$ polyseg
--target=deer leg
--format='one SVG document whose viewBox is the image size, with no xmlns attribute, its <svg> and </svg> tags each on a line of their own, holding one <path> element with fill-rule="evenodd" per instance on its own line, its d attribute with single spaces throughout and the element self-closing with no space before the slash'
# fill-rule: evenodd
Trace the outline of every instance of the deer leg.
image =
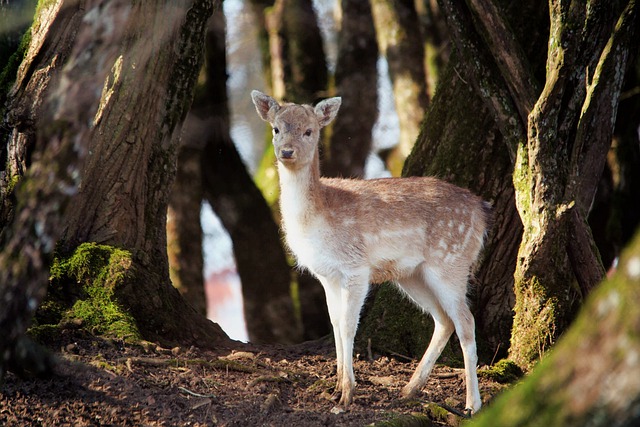
<svg viewBox="0 0 640 427">
<path fill-rule="evenodd" d="M 415 277 L 405 279 L 398 284 L 413 300 L 420 307 L 431 314 L 434 320 L 434 331 L 429 345 L 410 380 L 402 390 L 401 395 L 406 398 L 415 396 L 425 384 L 437 360 L 442 352 L 454 330 L 454 324 L 444 310 L 436 296 L 423 280 L 414 276 Z"/>
<path fill-rule="evenodd" d="M 415 396 L 422 388 L 425 384 L 437 360 L 441 354 L 454 330 L 453 322 L 446 316 L 434 315 L 434 331 L 429 345 L 427 349 L 410 380 L 403 389 L 401 393 L 403 397 L 407 398 Z"/>
<path fill-rule="evenodd" d="M 459 338 L 463 353 L 465 368 L 466 396 L 466 409 L 472 413 L 476 413 L 480 408 L 482 404 L 478 383 L 477 372 L 477 351 L 475 337 L 475 324 L 473 316 L 468 307 L 465 300 L 459 302 L 456 309 L 454 309 L 451 316 L 455 327 L 456 333 Z"/>
<path fill-rule="evenodd" d="M 364 303 L 369 287 L 368 279 L 349 280 L 341 289 L 341 300 L 342 298 L 340 321 L 340 329 L 342 344 L 342 375 L 341 379 L 342 383 L 341 388 L 342 394 L 338 404 L 338 408 L 334 408 L 334 412 L 343 410 L 352 402 L 355 386 L 355 378 L 353 370 L 353 346 L 361 309 Z"/>
<path fill-rule="evenodd" d="M 343 348 L 340 328 L 341 306 L 341 300 L 340 283 L 331 282 L 326 278 L 318 276 L 319 279 L 325 291 L 325 295 L 330 319 L 332 326 L 336 351 L 336 363 L 337 367 L 336 372 L 336 385 L 331 396 L 331 400 L 338 400 L 341 394 L 342 381 L 343 375 Z"/>
</svg>

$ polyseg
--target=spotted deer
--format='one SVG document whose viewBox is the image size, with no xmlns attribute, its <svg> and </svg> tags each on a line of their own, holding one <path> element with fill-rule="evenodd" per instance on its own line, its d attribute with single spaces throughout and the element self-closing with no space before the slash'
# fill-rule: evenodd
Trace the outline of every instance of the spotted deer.
<svg viewBox="0 0 640 427">
<path fill-rule="evenodd" d="M 469 309 L 466 296 L 469 275 L 481 249 L 491 216 L 491 206 L 467 190 L 431 177 L 393 178 L 366 180 L 325 178 L 320 176 L 318 145 L 321 128 L 327 125 L 336 117 L 342 98 L 336 97 L 321 101 L 316 106 L 281 103 L 258 91 L 252 91 L 251 96 L 260 117 L 271 125 L 280 183 L 280 204 L 286 243 L 295 256 L 299 265 L 309 270 L 323 285 L 335 340 L 337 364 L 337 382 L 333 398 L 339 402 L 331 412 L 343 412 L 353 400 L 355 383 L 352 361 L 353 345 L 361 310 L 371 283 L 393 282 L 422 309 L 433 316 L 435 327 L 431 341 L 413 376 L 401 392 L 404 397 L 415 396 L 424 385 L 436 361 L 453 332 L 457 333 L 463 351 L 465 370 L 467 410 L 474 414 L 482 406 L 476 370 L 477 358 L 474 319 Z"/>
</svg>

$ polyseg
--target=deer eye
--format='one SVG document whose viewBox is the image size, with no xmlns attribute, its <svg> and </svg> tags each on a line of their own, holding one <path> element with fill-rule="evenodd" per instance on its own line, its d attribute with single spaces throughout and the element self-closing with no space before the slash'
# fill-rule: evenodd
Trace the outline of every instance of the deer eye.
<svg viewBox="0 0 640 427">
<path fill-rule="evenodd" d="M 311 129 L 307 129 L 304 134 L 304 136 L 308 137 L 311 136 L 312 132 L 312 130 Z"/>
<path fill-rule="evenodd" d="M 274 135 L 277 134 L 279 134 L 280 131 L 279 130 L 277 127 L 274 127 L 273 130 Z"/>
</svg>

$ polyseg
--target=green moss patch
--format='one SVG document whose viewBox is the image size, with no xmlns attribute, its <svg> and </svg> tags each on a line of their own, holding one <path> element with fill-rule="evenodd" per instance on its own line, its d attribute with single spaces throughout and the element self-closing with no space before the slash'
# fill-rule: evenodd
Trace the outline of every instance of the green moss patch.
<svg viewBox="0 0 640 427">
<path fill-rule="evenodd" d="M 523 372 L 519 366 L 514 362 L 506 359 L 502 359 L 492 366 L 487 368 L 481 369 L 478 372 L 478 377 L 487 378 L 502 384 L 508 384 L 514 382 L 523 376 Z"/>
<path fill-rule="evenodd" d="M 132 263 L 131 254 L 127 251 L 109 246 L 92 243 L 83 243 L 69 257 L 56 257 L 51 268 L 50 289 L 47 299 L 40 308 L 37 319 L 40 325 L 57 323 L 62 326 L 72 324 L 85 329 L 93 334 L 137 342 L 141 337 L 133 317 L 124 309 L 115 296 L 115 290 L 131 276 Z"/>
</svg>

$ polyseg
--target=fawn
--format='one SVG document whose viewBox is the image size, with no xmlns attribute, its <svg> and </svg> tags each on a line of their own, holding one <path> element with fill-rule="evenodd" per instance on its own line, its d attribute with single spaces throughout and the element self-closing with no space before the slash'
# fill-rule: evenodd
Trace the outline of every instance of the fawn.
<svg viewBox="0 0 640 427">
<path fill-rule="evenodd" d="M 424 385 L 436 361 L 455 329 L 465 357 L 466 409 L 474 414 L 482 406 L 476 370 L 477 358 L 474 319 L 468 307 L 466 295 L 469 275 L 481 249 L 491 216 L 491 206 L 467 190 L 431 177 L 391 178 L 367 180 L 351 179 L 333 179 L 320 177 L 318 146 L 321 128 L 327 125 L 336 117 L 342 98 L 336 97 L 323 100 L 315 106 L 286 103 L 281 105 L 269 96 L 254 90 L 251 95 L 259 116 L 271 124 L 281 192 L 280 203 L 286 242 L 300 266 L 309 270 L 323 284 L 335 340 L 337 364 L 337 383 L 333 397 L 340 400 L 331 412 L 340 413 L 352 402 L 355 386 L 352 361 L 353 345 L 361 309 L 371 283 L 393 282 L 421 308 L 432 315 L 435 325 L 431 342 L 411 379 L 401 392 L 404 397 L 415 396 Z"/>
</svg>

